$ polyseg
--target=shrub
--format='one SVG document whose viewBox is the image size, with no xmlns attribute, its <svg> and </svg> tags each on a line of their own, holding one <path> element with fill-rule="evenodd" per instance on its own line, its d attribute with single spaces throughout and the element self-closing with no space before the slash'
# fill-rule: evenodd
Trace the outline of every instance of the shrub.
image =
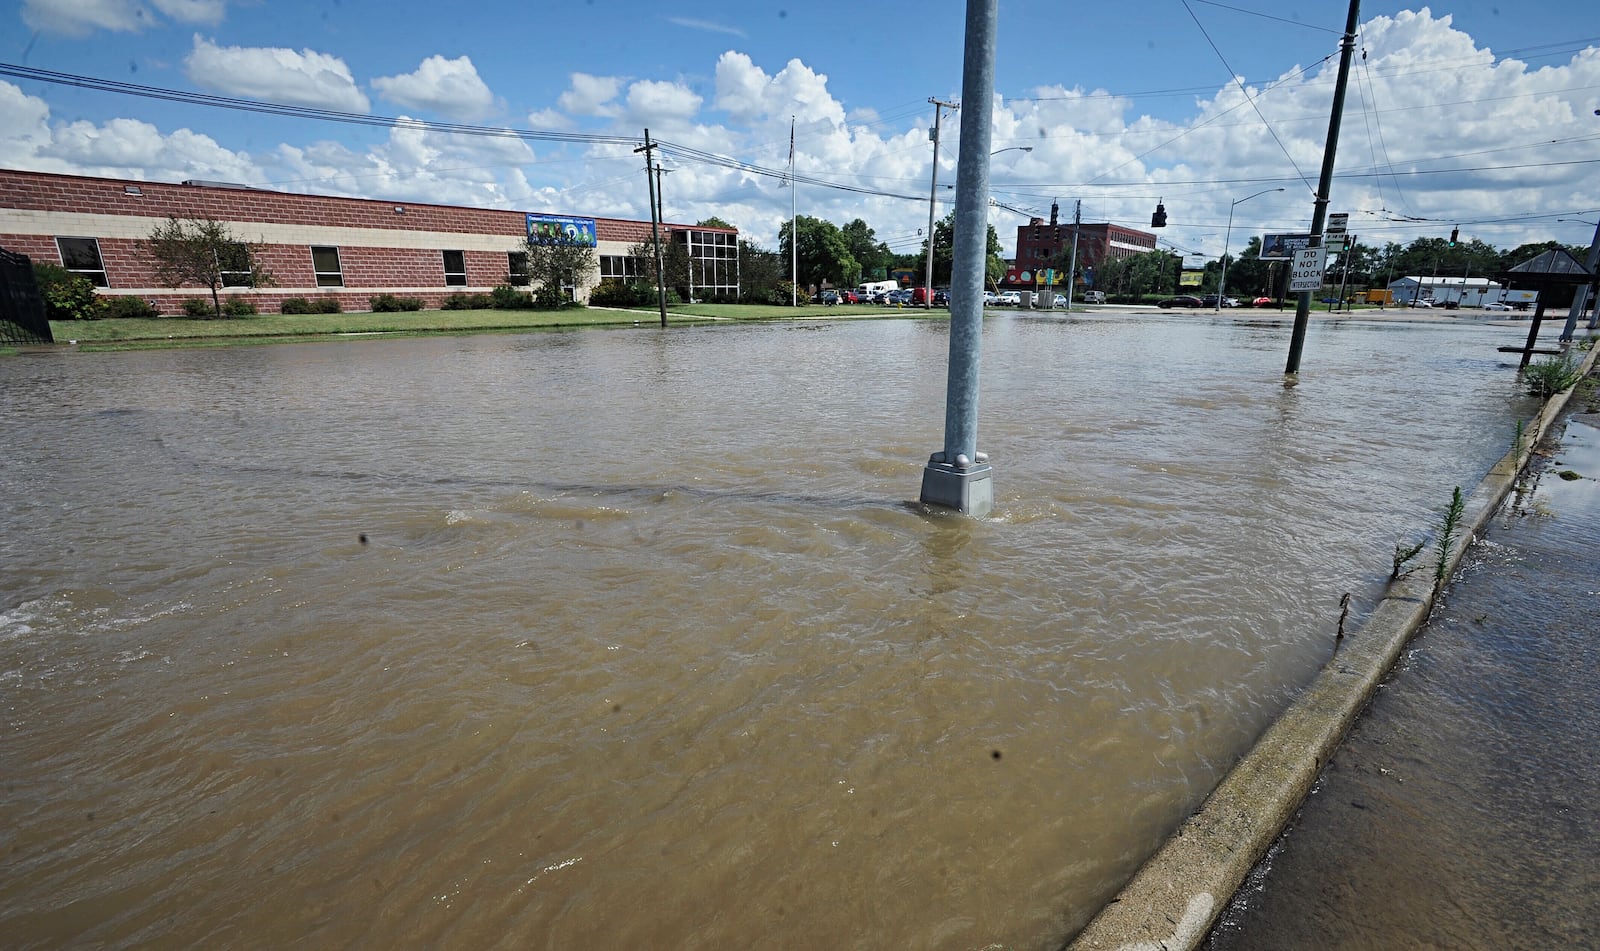
<svg viewBox="0 0 1600 951">
<path fill-rule="evenodd" d="M 597 306 L 630 307 L 653 305 L 657 302 L 655 287 L 643 282 L 622 283 L 614 281 L 605 281 L 594 288 L 590 296 L 590 304 Z"/>
<path fill-rule="evenodd" d="M 235 317 L 253 316 L 258 313 L 255 304 L 250 301 L 240 298 L 233 298 L 223 305 L 224 316 Z"/>
<path fill-rule="evenodd" d="M 508 285 L 500 285 L 495 287 L 490 296 L 492 307 L 496 309 L 525 309 L 534 306 L 531 296 Z"/>
<path fill-rule="evenodd" d="M 99 315 L 94 285 L 89 279 L 70 272 L 60 266 L 44 263 L 34 263 L 33 268 L 39 293 L 45 304 L 47 320 L 95 320 Z"/>
<path fill-rule="evenodd" d="M 370 305 L 373 312 L 387 312 L 418 311 L 422 309 L 424 303 L 421 298 L 413 297 L 401 297 L 391 294 L 380 294 L 369 298 Z"/>
<path fill-rule="evenodd" d="M 494 305 L 490 295 L 479 293 L 471 294 L 463 292 L 457 292 L 449 295 L 440 306 L 443 310 L 451 310 L 489 309 Z"/>
<path fill-rule="evenodd" d="M 337 314 L 342 312 L 341 304 L 338 298 L 334 296 L 327 296 L 318 299 L 311 304 L 311 313 L 320 314 Z"/>
<path fill-rule="evenodd" d="M 185 315 L 192 318 L 202 319 L 217 316 L 212 303 L 209 299 L 199 298 L 186 298 L 183 302 L 182 308 Z"/>
<path fill-rule="evenodd" d="M 149 319 L 161 317 L 159 309 L 145 299 L 132 296 L 102 297 L 98 303 L 98 316 L 110 319 Z"/>
<path fill-rule="evenodd" d="M 303 297 L 290 297 L 283 300 L 280 305 L 280 313 L 287 315 L 305 315 L 313 312 L 310 301 Z"/>
</svg>

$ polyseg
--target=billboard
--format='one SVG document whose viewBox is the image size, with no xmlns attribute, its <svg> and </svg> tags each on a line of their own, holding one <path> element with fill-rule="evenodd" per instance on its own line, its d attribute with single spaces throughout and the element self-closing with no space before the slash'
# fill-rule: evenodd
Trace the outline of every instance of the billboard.
<svg viewBox="0 0 1600 951">
<path fill-rule="evenodd" d="M 527 213 L 526 217 L 528 241 L 532 244 L 570 244 L 587 247 L 597 247 L 597 232 L 595 219 Z"/>
<path fill-rule="evenodd" d="M 1291 261 L 1295 251 L 1311 246 L 1311 234 L 1264 234 L 1258 259 L 1265 261 Z"/>
</svg>

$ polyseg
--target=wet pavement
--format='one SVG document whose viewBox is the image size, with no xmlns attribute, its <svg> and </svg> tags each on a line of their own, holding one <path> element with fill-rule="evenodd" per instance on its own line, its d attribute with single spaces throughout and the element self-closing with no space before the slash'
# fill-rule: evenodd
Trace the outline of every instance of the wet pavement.
<svg viewBox="0 0 1600 951">
<path fill-rule="evenodd" d="M 1336 754 L 1293 824 L 1237 894 L 1205 946 L 1215 951 L 1266 949 L 1501 949 L 1600 948 L 1600 813 L 1593 800 L 1600 783 L 1600 533 L 1600 397 L 1590 391 L 1574 397 L 1563 425 L 1553 429 L 1516 491 L 1469 550 L 1445 597 Z"/>
</svg>

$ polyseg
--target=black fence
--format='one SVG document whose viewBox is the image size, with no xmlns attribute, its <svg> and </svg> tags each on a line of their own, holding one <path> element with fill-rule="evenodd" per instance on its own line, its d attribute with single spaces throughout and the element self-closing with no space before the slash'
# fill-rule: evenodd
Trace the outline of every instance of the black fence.
<svg viewBox="0 0 1600 951">
<path fill-rule="evenodd" d="M 43 299 L 39 291 L 29 257 L 0 248 L 0 344 L 50 344 L 54 342 Z"/>
</svg>

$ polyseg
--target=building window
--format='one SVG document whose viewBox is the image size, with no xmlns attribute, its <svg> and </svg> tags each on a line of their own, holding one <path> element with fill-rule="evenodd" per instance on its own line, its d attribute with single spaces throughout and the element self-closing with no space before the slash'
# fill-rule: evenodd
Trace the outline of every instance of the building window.
<svg viewBox="0 0 1600 951">
<path fill-rule="evenodd" d="M 245 287 L 254 286 L 254 276 L 251 269 L 249 248 L 239 243 L 231 243 L 218 250 L 218 263 L 222 286 L 227 287 L 241 286 Z"/>
<path fill-rule="evenodd" d="M 527 286 L 531 281 L 528 254 L 524 251 L 509 251 L 508 256 L 508 284 L 515 286 Z"/>
<path fill-rule="evenodd" d="M 313 247 L 310 250 L 317 287 L 344 287 L 338 247 Z"/>
<path fill-rule="evenodd" d="M 96 238 L 58 237 L 56 239 L 63 267 L 68 271 L 88 279 L 97 287 L 110 287 Z"/>
<path fill-rule="evenodd" d="M 443 268 L 446 286 L 467 286 L 467 278 L 464 252 L 459 250 L 444 250 L 442 254 Z"/>
<path fill-rule="evenodd" d="M 614 255 L 601 255 L 600 260 L 600 280 L 605 281 L 610 281 L 622 283 L 629 283 L 636 279 L 639 271 L 636 259 L 628 256 Z"/>
</svg>

